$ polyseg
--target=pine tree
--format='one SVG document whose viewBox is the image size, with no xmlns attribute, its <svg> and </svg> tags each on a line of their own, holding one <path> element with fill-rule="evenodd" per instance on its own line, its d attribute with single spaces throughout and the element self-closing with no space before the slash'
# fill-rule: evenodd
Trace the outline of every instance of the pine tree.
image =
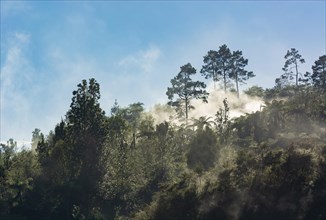
<svg viewBox="0 0 326 220">
<path fill-rule="evenodd" d="M 177 76 L 171 80 L 172 87 L 168 87 L 166 94 L 170 100 L 169 104 L 172 106 L 175 106 L 178 112 L 185 115 L 186 124 L 188 120 L 188 110 L 195 108 L 191 104 L 191 100 L 196 99 L 201 99 L 202 101 L 207 103 L 208 94 L 205 89 L 207 85 L 203 82 L 197 81 L 193 81 L 191 78 L 192 75 L 196 74 L 196 69 L 189 63 L 179 68 L 181 69 Z M 174 98 L 176 94 L 177 98 Z"/>
</svg>

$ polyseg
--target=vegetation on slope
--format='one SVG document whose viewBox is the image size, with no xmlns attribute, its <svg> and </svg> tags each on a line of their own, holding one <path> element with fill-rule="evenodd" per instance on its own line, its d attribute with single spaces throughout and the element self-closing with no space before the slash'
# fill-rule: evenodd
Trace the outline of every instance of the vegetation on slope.
<svg viewBox="0 0 326 220">
<path fill-rule="evenodd" d="M 187 114 L 178 114 L 181 122 L 173 119 L 155 124 L 154 116 L 144 111 L 143 103 L 134 103 L 126 107 L 120 107 L 116 101 L 109 116 L 100 108 L 100 86 L 95 79 L 83 80 L 73 93 L 72 102 L 66 116 L 46 137 L 37 128 L 33 133 L 33 150 L 16 151 L 16 143 L 12 139 L 0 147 L 0 219 L 7 219 L 325 219 L 326 189 L 326 86 L 325 55 L 315 62 L 312 74 L 307 73 L 305 78 L 298 79 L 295 85 L 278 79 L 275 88 L 266 89 L 256 86 L 246 90 L 247 95 L 263 97 L 265 104 L 260 111 L 230 119 L 230 107 L 226 98 L 223 102 L 223 107 L 216 110 L 214 118 L 204 115 L 198 118 L 188 119 L 188 111 L 193 109 L 181 99 L 175 107 L 178 113 L 182 104 Z M 190 96 L 197 91 L 186 89 L 187 94 L 182 93 L 182 83 L 175 82 L 180 90 L 173 93 L 181 97 Z M 214 82 L 219 80 L 218 73 L 210 70 L 207 64 L 205 72 L 212 74 Z M 229 65 L 230 70 L 224 70 L 233 74 L 235 66 Z M 162 109 L 169 109 L 174 106 L 162 106 Z M 220 77 L 223 85 L 227 85 L 223 77 Z M 200 82 L 201 88 L 205 88 L 204 83 Z M 201 93 L 207 95 L 202 89 Z"/>
</svg>

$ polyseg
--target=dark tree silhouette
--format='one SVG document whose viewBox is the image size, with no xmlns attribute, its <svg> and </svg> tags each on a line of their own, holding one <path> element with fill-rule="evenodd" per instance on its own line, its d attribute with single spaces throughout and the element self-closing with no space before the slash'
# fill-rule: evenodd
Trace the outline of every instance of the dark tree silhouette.
<svg viewBox="0 0 326 220">
<path fill-rule="evenodd" d="M 166 94 L 170 100 L 169 104 L 176 107 L 178 112 L 185 115 L 186 123 L 188 119 L 188 110 L 195 108 L 191 104 L 191 100 L 196 99 L 201 99 L 202 101 L 207 103 L 208 94 L 205 89 L 207 85 L 203 82 L 197 81 L 193 81 L 191 78 L 192 75 L 196 74 L 196 69 L 189 63 L 179 68 L 181 69 L 177 76 L 172 79 L 171 80 L 172 87 L 168 87 Z M 174 98 L 176 94 L 177 98 Z"/>
</svg>

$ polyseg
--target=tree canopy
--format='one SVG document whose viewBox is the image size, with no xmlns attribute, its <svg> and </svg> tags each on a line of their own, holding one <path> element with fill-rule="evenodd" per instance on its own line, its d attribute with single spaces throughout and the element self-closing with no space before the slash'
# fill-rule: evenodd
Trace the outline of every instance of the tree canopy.
<svg viewBox="0 0 326 220">
<path fill-rule="evenodd" d="M 313 86 L 324 91 L 326 90 L 326 55 L 322 55 L 324 56 L 320 56 L 318 60 L 317 59 L 312 67 L 312 74 L 308 72 L 306 75 L 307 78 L 308 76 L 308 80 L 312 81 Z"/>
<path fill-rule="evenodd" d="M 239 50 L 231 52 L 231 50 L 225 45 L 220 46 L 218 51 L 210 50 L 204 57 L 204 65 L 202 66 L 201 73 L 206 79 L 212 78 L 214 83 L 214 89 L 216 89 L 216 85 L 215 85 L 217 81 L 222 81 L 224 90 L 226 93 L 227 88 L 230 87 L 231 80 L 235 80 L 234 81 L 236 85 L 236 90 L 239 98 L 239 84 L 243 84 L 247 80 L 255 76 L 252 71 L 248 71 L 244 69 L 248 63 L 248 59 L 245 59 L 242 54 L 242 51 Z"/>
<path fill-rule="evenodd" d="M 276 79 L 276 83 L 288 83 L 295 79 L 295 86 L 298 87 L 298 84 L 300 80 L 303 76 L 302 75 L 299 71 L 299 64 L 301 63 L 305 63 L 305 60 L 303 59 L 301 54 L 299 54 L 299 51 L 292 47 L 290 51 L 289 49 L 284 57 L 286 60 L 283 68 L 282 69 L 284 72 L 285 73 L 281 75 L 281 77 Z M 293 72 L 293 69 L 295 69 L 295 72 Z"/>
<path fill-rule="evenodd" d="M 229 48 L 225 44 L 221 46 L 220 46 L 218 51 L 216 51 L 210 50 L 207 55 L 204 56 L 204 61 L 205 65 L 202 66 L 201 72 L 203 76 L 207 79 L 209 78 L 213 78 L 214 84 L 214 88 L 215 86 L 215 82 L 222 80 L 224 86 L 224 90 L 226 93 L 227 85 L 229 82 L 230 75 L 232 71 L 232 54 Z"/>
<path fill-rule="evenodd" d="M 93 78 L 81 81 L 73 92 L 70 106 L 66 114 L 48 134 L 43 134 L 40 129 L 32 130 L 32 149 L 25 148 L 19 149 L 16 141 L 12 138 L 6 143 L 0 143 L 0 219 L 270 219 L 325 219 L 326 190 L 326 124 L 325 55 L 321 55 L 312 66 L 312 73 L 306 73 L 300 86 L 288 84 L 267 89 L 257 86 L 251 87 L 244 92 L 249 96 L 234 97 L 263 101 L 258 111 L 231 118 L 231 111 L 239 112 L 244 106 L 229 102 L 222 90 L 223 101 L 213 111 L 213 115 L 204 115 L 188 118 L 195 99 L 205 102 L 209 101 L 205 82 L 195 80 L 196 69 L 189 63 L 181 66 L 180 71 L 171 81 L 166 93 L 170 106 L 166 105 L 157 108 L 168 114 L 173 114 L 173 107 L 187 122 L 181 123 L 173 117 L 159 122 L 155 111 L 148 111 L 142 102 L 132 103 L 126 106 L 120 106 L 116 99 L 109 115 L 104 112 L 100 104 L 100 84 Z M 224 44 L 219 51 L 209 51 L 201 72 L 208 79 L 221 80 L 225 87 L 233 79 L 237 86 L 254 75 L 245 69 L 249 61 L 242 56 L 242 51 L 231 52 Z M 291 69 L 302 59 L 294 49 L 286 57 L 286 68 Z"/>
<path fill-rule="evenodd" d="M 182 115 L 185 115 L 186 122 L 188 119 L 188 110 L 195 108 L 191 104 L 191 100 L 196 99 L 200 99 L 204 102 L 207 102 L 208 93 L 205 91 L 206 85 L 204 82 L 198 81 L 193 81 L 191 78 L 192 75 L 196 74 L 196 69 L 189 63 L 180 67 L 180 71 L 171 81 L 172 86 L 168 88 L 166 94 L 170 100 L 169 104 L 176 107 L 177 111 Z"/>
</svg>

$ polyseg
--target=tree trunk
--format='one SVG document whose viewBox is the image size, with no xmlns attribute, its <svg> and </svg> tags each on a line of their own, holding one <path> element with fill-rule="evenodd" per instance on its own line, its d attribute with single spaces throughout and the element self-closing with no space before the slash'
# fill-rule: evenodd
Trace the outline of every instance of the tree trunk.
<svg viewBox="0 0 326 220">
<path fill-rule="evenodd" d="M 136 135 L 134 131 L 133 133 L 132 136 L 133 134 L 132 146 L 135 150 L 136 146 Z"/>
<path fill-rule="evenodd" d="M 324 68 L 326 68 L 324 64 L 322 64 L 323 68 L 322 69 L 322 75 L 321 73 L 322 77 L 321 75 L 322 84 L 321 82 L 322 86 L 322 89 L 325 90 L 326 90 L 326 69 Z"/>
<path fill-rule="evenodd" d="M 224 76 L 223 74 L 224 82 L 224 91 L 226 94 L 226 74 L 224 69 Z"/>
<path fill-rule="evenodd" d="M 299 72 L 298 74 L 298 69 L 296 60 L 295 60 L 296 74 L 296 87 L 298 87 L 298 76 Z"/>
<path fill-rule="evenodd" d="M 186 97 L 185 100 L 185 106 L 186 120 L 186 127 L 188 124 L 188 97 Z"/>
<path fill-rule="evenodd" d="M 215 92 L 216 88 L 216 83 L 217 79 L 216 81 L 217 75 L 216 77 L 217 72 L 216 74 L 215 70 L 213 70 L 213 77 L 214 89 Z"/>
<path fill-rule="evenodd" d="M 223 63 L 223 73 L 224 87 L 224 91 L 226 94 L 226 76 L 225 63 Z"/>
<path fill-rule="evenodd" d="M 239 98 L 239 91 L 238 80 L 238 76 L 236 72 L 235 74 L 236 86 L 237 94 L 237 98 Z"/>
</svg>

